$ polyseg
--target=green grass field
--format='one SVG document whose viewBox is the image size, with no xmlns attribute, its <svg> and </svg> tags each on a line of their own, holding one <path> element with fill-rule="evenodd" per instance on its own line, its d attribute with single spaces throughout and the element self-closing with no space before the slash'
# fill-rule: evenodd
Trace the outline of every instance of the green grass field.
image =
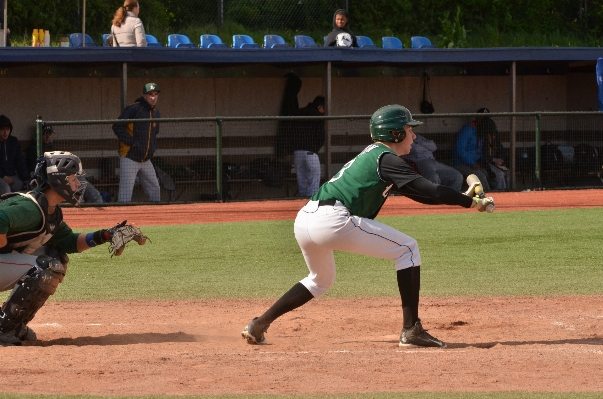
<svg viewBox="0 0 603 399">
<path fill-rule="evenodd" d="M 422 296 L 476 296 L 601 294 L 600 283 L 603 279 L 603 209 L 576 209 L 570 210 L 458 214 L 379 218 L 384 222 L 416 238 L 422 253 Z M 51 301 L 89 301 L 203 299 L 276 298 L 308 272 L 293 233 L 293 221 L 268 221 L 260 222 L 165 226 L 145 226 L 143 230 L 152 240 L 143 247 L 130 243 L 121 257 L 110 258 L 106 246 L 72 255 L 66 279 Z M 345 253 L 336 253 L 338 268 L 337 282 L 327 295 L 333 297 L 398 296 L 393 264 L 389 261 Z"/>
<path fill-rule="evenodd" d="M 544 211 L 501 212 L 489 215 L 480 213 L 379 218 L 384 222 L 416 238 L 423 256 L 422 279 L 422 296 L 472 296 L 557 295 L 600 295 L 603 278 L 603 208 Z M 273 221 L 175 226 L 146 226 L 142 228 L 152 241 L 141 247 L 132 242 L 121 257 L 111 258 L 105 246 L 72 256 L 66 279 L 51 300 L 56 301 L 91 301 L 276 298 L 308 273 L 293 234 L 293 221 Z M 392 262 L 337 252 L 338 276 L 335 285 L 327 295 L 333 297 L 398 297 L 395 274 Z M 577 393 L 562 394 L 502 392 L 496 393 L 361 394 L 320 396 L 326 398 L 545 398 L 595 398 L 601 394 Z M 91 398 L 95 396 L 19 395 L 0 394 L 0 399 L 46 398 Z M 258 398 L 263 396 L 189 396 L 185 398 Z M 300 398 L 296 396 L 277 395 L 270 398 Z"/>
</svg>

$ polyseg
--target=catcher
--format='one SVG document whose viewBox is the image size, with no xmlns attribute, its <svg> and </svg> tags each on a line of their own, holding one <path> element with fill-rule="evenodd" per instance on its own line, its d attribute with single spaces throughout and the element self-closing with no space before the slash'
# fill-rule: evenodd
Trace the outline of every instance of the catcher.
<svg viewBox="0 0 603 399">
<path fill-rule="evenodd" d="M 55 151 L 45 153 L 39 158 L 33 175 L 37 187 L 28 193 L 10 193 L 1 197 L 0 208 L 0 291 L 13 290 L 0 310 L 0 346 L 21 345 L 22 341 L 33 341 L 37 339 L 35 332 L 27 325 L 50 296 L 53 295 L 65 276 L 69 259 L 67 253 L 80 252 L 107 242 L 111 242 L 110 251 L 115 255 L 121 254 L 128 241 L 135 240 L 142 246 L 147 238 L 135 226 L 127 225 L 125 221 L 110 229 L 104 229 L 91 233 L 74 233 L 63 220 L 62 210 L 58 205 L 65 201 L 76 206 L 82 202 L 86 184 L 77 179 L 83 173 L 81 161 L 76 155 L 68 152 Z"/>
</svg>

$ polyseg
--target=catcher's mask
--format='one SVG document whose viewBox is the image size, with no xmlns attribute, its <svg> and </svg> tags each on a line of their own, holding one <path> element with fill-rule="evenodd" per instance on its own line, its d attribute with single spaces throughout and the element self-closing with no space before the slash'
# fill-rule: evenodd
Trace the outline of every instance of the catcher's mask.
<svg viewBox="0 0 603 399">
<path fill-rule="evenodd" d="M 83 200 L 83 196 L 87 183 L 82 181 L 80 185 L 74 192 L 69 183 L 69 177 L 73 175 L 78 176 L 84 176 L 84 172 L 79 157 L 69 152 L 61 151 L 54 151 L 52 152 L 45 152 L 44 155 L 38 158 L 36 167 L 33 176 L 38 186 L 46 185 L 50 187 L 63 198 L 72 205 L 79 206 Z"/>
<path fill-rule="evenodd" d="M 392 142 L 396 143 L 404 140 L 406 135 L 404 126 L 417 126 L 423 123 L 412 119 L 412 115 L 408 109 L 400 105 L 388 105 L 377 110 L 372 116 L 370 120 L 370 128 L 371 138 L 376 141 L 388 142 Z"/>
</svg>

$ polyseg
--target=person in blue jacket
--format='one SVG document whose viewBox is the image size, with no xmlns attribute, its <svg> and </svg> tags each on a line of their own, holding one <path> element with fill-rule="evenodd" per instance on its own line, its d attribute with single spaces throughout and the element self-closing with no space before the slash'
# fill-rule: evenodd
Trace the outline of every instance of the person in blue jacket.
<svg viewBox="0 0 603 399">
<path fill-rule="evenodd" d="M 453 158 L 453 167 L 459 171 L 465 179 L 469 174 L 474 174 L 479 178 L 485 192 L 491 191 L 488 182 L 488 177 L 489 173 L 482 163 L 483 150 L 482 145 L 482 141 L 478 139 L 477 128 L 478 123 L 481 118 L 478 118 L 464 125 L 458 133 L 454 147 Z M 481 108 L 476 112 L 486 114 L 491 112 L 486 108 Z"/>
</svg>

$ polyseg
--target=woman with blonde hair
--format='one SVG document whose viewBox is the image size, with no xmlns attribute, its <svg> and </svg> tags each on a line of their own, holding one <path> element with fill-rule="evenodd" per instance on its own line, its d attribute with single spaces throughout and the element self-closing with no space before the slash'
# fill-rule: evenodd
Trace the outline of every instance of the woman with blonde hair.
<svg viewBox="0 0 603 399">
<path fill-rule="evenodd" d="M 137 17 L 140 11 L 140 6 L 138 0 L 125 0 L 123 7 L 118 8 L 115 13 L 112 22 L 111 33 L 113 36 L 113 47 L 146 47 L 147 44 L 144 27 L 141 20 Z"/>
</svg>

